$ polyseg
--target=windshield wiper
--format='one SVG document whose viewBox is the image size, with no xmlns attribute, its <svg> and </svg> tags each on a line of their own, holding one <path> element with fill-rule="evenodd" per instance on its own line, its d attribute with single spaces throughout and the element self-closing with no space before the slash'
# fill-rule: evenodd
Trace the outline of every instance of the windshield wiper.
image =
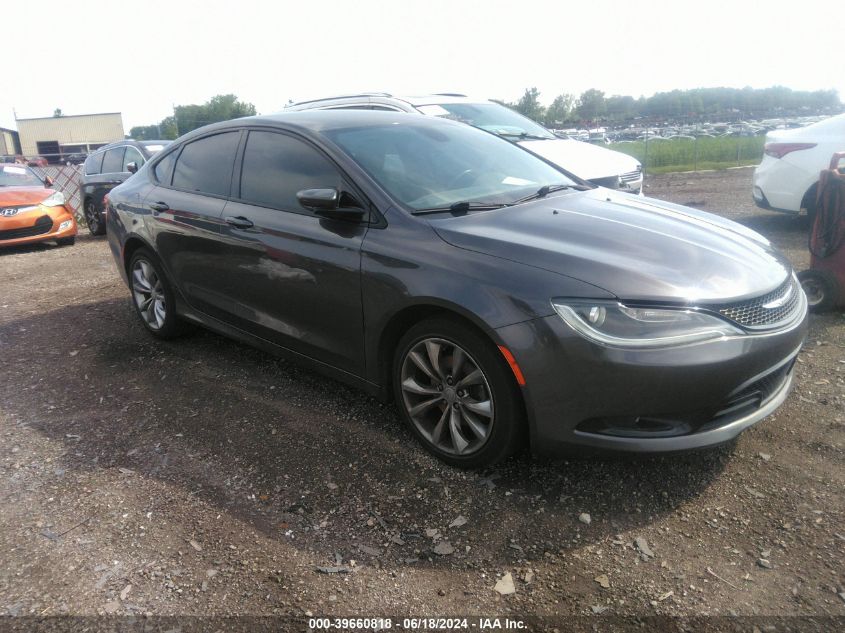
<svg viewBox="0 0 845 633">
<path fill-rule="evenodd" d="M 516 132 L 509 132 L 499 131 L 494 133 L 500 136 L 516 138 L 523 140 L 554 140 L 554 137 L 540 135 L 534 134 L 530 134 L 526 132 L 514 133 Z"/>
<path fill-rule="evenodd" d="M 517 200 L 512 204 L 518 204 L 529 201 L 546 197 L 550 193 L 557 191 L 569 189 L 581 190 L 585 190 L 585 187 L 578 185 L 571 185 L 557 184 L 555 185 L 545 185 L 541 187 L 534 193 Z"/>
<path fill-rule="evenodd" d="M 464 214 L 470 211 L 478 211 L 498 209 L 509 205 L 502 203 L 469 202 L 463 201 L 454 203 L 448 206 L 427 208 L 417 210 L 413 212 L 413 215 L 421 215 L 446 212 L 450 212 L 454 214 Z"/>
</svg>

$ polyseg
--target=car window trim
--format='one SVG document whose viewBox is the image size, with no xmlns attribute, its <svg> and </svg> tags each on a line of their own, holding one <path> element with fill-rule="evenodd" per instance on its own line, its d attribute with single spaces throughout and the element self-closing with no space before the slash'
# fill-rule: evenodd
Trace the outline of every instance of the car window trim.
<svg viewBox="0 0 845 633">
<path fill-rule="evenodd" d="M 260 126 L 247 126 L 241 129 L 244 133 L 242 145 L 239 149 L 239 154 L 236 160 L 236 171 L 233 175 L 233 186 L 237 180 L 237 186 L 232 188 L 232 201 L 242 204 L 259 207 L 281 212 L 319 218 L 322 217 L 304 208 L 295 210 L 258 203 L 241 198 L 241 188 L 243 160 L 249 132 L 258 131 L 274 133 L 286 136 L 302 142 L 309 146 L 334 166 L 340 176 L 344 187 L 348 187 L 358 200 L 363 204 L 368 216 L 366 220 L 362 219 L 358 224 L 364 224 L 375 228 L 386 226 L 383 215 L 378 210 L 369 198 L 354 182 L 346 172 L 330 154 L 306 137 L 285 129 L 258 125 Z"/>
<path fill-rule="evenodd" d="M 154 173 L 152 177 L 157 186 L 179 192 L 225 200 L 231 200 L 232 188 L 235 176 L 234 166 L 237 162 L 237 158 L 242 146 L 244 134 L 244 128 L 231 128 L 229 129 L 217 129 L 205 134 L 200 135 L 180 144 L 180 145 L 172 151 L 179 152 L 175 159 L 173 171 L 171 173 L 171 184 L 166 185 L 160 182 L 156 179 Z M 235 151 L 236 153 L 229 185 L 229 193 L 224 195 L 201 191 L 189 190 L 173 186 L 172 182 L 175 176 L 175 169 L 185 147 L 192 143 L 209 137 L 234 132 L 239 133 L 239 137 Z M 156 157 L 156 162 L 151 165 L 151 171 L 154 171 L 155 167 L 168 153 L 160 157 Z"/>
</svg>

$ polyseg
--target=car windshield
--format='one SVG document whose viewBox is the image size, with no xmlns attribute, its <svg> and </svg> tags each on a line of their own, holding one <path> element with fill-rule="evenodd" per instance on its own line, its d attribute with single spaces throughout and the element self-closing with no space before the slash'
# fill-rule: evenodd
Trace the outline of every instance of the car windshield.
<svg viewBox="0 0 845 633">
<path fill-rule="evenodd" d="M 44 183 L 32 170 L 25 166 L 21 165 L 3 165 L 0 169 L 0 186 L 32 186 L 43 187 Z"/>
<path fill-rule="evenodd" d="M 421 106 L 417 107 L 422 113 L 447 118 L 471 125 L 509 138 L 518 137 L 536 139 L 556 139 L 553 134 L 535 122 L 508 108 L 495 103 L 479 103 L 475 104 L 459 103 L 444 103 L 442 104 Z"/>
<path fill-rule="evenodd" d="M 441 208 L 460 203 L 475 203 L 487 205 L 511 204 L 536 192 L 544 186 L 577 184 L 555 168 L 515 145 L 465 125 L 434 125 L 413 123 L 414 117 L 408 117 L 412 121 L 326 130 L 325 135 L 357 162 L 369 175 L 398 200 L 414 210 Z"/>
</svg>

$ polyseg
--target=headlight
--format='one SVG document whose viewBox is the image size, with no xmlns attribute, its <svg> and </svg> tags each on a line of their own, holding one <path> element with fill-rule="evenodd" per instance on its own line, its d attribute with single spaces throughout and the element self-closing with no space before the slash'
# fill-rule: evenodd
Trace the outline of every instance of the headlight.
<svg viewBox="0 0 845 633">
<path fill-rule="evenodd" d="M 48 197 L 39 203 L 43 206 L 52 207 L 64 205 L 66 201 L 65 197 L 63 193 L 57 191 L 52 194 Z"/>
<path fill-rule="evenodd" d="M 602 345 L 627 348 L 656 348 L 683 345 L 729 335 L 743 334 L 743 331 L 718 317 L 687 308 L 667 308 L 629 307 L 617 302 L 553 300 L 552 305 L 566 323 L 585 338 Z"/>
</svg>

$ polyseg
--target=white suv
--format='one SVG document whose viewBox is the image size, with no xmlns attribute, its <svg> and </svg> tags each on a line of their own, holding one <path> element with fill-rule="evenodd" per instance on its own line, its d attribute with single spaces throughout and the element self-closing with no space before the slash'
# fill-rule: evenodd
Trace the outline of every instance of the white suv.
<svg viewBox="0 0 845 633">
<path fill-rule="evenodd" d="M 641 163 L 629 155 L 567 138 L 560 138 L 533 121 L 495 102 L 475 99 L 456 94 L 438 94 L 420 97 L 399 97 L 384 93 L 366 93 L 362 94 L 327 98 L 288 105 L 287 110 L 336 109 L 362 109 L 396 111 L 444 117 L 460 121 L 499 135 L 544 158 L 569 172 L 598 185 L 641 195 L 643 180 Z"/>
<path fill-rule="evenodd" d="M 816 189 L 821 171 L 827 168 L 834 153 L 845 151 L 845 113 L 802 128 L 774 131 L 767 134 L 763 160 L 754 172 L 752 193 L 756 204 L 762 208 L 796 214 L 805 209 L 808 215 L 813 216 L 815 209 Z"/>
</svg>

